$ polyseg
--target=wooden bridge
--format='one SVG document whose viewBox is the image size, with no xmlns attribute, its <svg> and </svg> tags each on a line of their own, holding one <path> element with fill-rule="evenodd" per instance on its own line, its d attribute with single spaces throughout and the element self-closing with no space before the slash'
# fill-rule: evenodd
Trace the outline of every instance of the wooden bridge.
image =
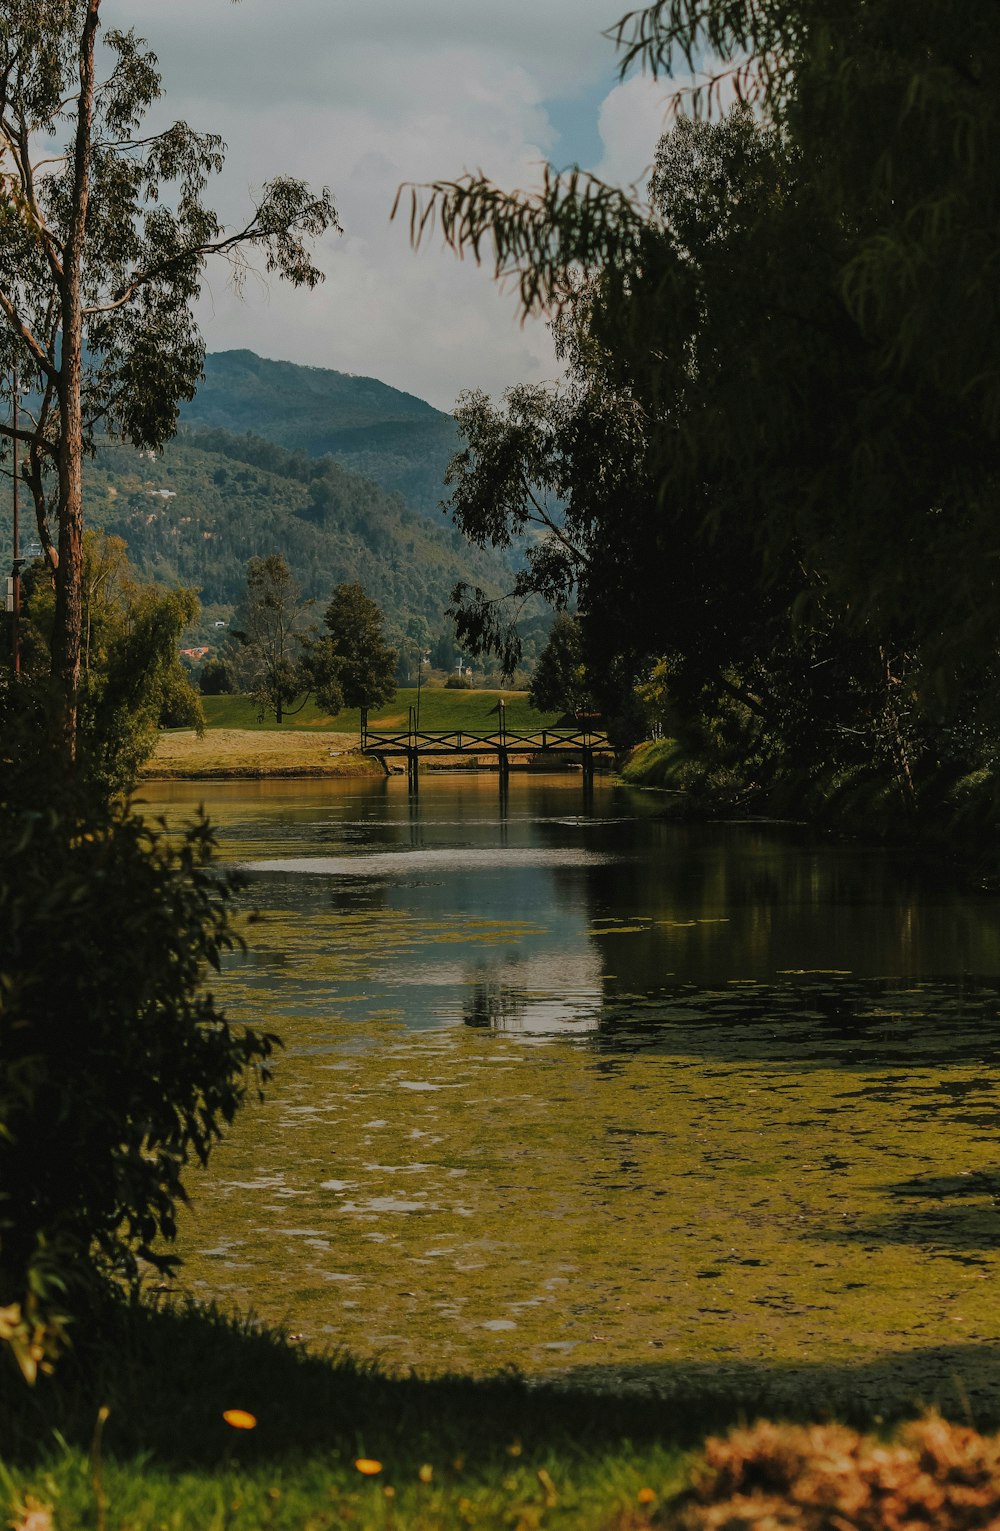
<svg viewBox="0 0 1000 1531">
<path fill-rule="evenodd" d="M 389 758 L 405 758 L 410 785 L 416 787 L 420 758 L 433 757 L 471 758 L 496 755 L 502 791 L 507 780 L 511 756 L 542 755 L 580 760 L 585 779 L 593 777 L 595 755 L 612 753 L 612 749 L 606 732 L 593 730 L 585 721 L 571 729 L 549 728 L 525 732 L 508 730 L 502 702 L 497 709 L 497 726 L 493 731 L 480 733 L 463 730 L 432 732 L 420 730 L 416 707 L 410 706 L 407 731 L 393 731 L 370 725 L 363 711 L 361 725 L 361 751 L 379 759 L 387 771 Z"/>
</svg>

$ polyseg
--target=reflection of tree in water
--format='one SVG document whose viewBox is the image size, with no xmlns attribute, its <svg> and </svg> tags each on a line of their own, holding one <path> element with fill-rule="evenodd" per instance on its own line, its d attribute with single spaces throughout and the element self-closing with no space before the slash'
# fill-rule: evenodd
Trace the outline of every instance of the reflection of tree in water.
<svg viewBox="0 0 1000 1531">
<path fill-rule="evenodd" d="M 609 997 L 660 988 L 665 976 L 710 987 L 729 980 L 770 979 L 783 972 L 842 970 L 858 976 L 896 975 L 917 978 L 967 972 L 987 977 L 1000 972 L 1000 929 L 989 902 L 970 897 L 959 880 L 943 873 L 940 864 L 882 847 L 832 844 L 792 825 L 688 825 L 636 813 L 630 822 L 618 798 L 612 795 L 608 817 L 579 825 L 579 845 L 605 855 L 576 867 L 553 869 L 558 896 L 588 911 Z M 555 822 L 538 826 L 541 838 L 556 843 L 566 828 Z"/>
<path fill-rule="evenodd" d="M 525 1013 L 526 1003 L 524 992 L 497 978 L 484 976 L 476 978 L 463 1005 L 463 1021 L 467 1026 L 503 1030 L 519 1029 Z"/>
</svg>

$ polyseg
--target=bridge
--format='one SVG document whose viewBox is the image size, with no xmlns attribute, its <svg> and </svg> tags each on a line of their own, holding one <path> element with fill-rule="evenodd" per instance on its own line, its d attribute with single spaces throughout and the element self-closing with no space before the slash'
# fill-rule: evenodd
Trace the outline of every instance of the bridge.
<svg viewBox="0 0 1000 1531">
<path fill-rule="evenodd" d="M 434 731 L 420 730 L 416 707 L 410 706 L 407 730 L 389 730 L 368 724 L 366 712 L 361 713 L 361 752 L 380 760 L 387 772 L 389 758 L 405 758 L 411 789 L 417 786 L 420 759 L 429 757 L 472 758 L 496 755 L 502 791 L 508 778 L 511 756 L 540 755 L 580 760 L 585 780 L 593 777 L 595 755 L 613 753 L 607 733 L 593 730 L 585 720 L 572 729 L 546 728 L 524 732 L 507 729 L 502 701 L 497 708 L 497 728 L 488 732 L 471 732 L 466 730 Z"/>
</svg>

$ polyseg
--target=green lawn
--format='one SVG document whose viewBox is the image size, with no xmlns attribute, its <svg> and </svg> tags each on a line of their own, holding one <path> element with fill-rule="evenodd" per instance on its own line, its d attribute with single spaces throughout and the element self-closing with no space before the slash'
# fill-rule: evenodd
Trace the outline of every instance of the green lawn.
<svg viewBox="0 0 1000 1531">
<path fill-rule="evenodd" d="M 638 1531 L 677 1526 L 676 1514 L 704 1439 L 763 1413 L 807 1421 L 824 1416 L 817 1396 L 768 1391 L 766 1380 L 715 1385 L 705 1370 L 668 1392 L 614 1396 L 581 1388 L 529 1385 L 509 1372 L 491 1378 L 394 1376 L 341 1355 L 324 1359 L 277 1335 L 193 1306 L 172 1311 L 122 1307 L 100 1322 L 101 1343 L 85 1331 L 57 1374 L 28 1390 L 11 1365 L 0 1368 L 0 1523 L 20 1531 L 317 1531 L 441 1531 L 468 1526 L 497 1531 Z M 943 1438 L 899 1484 L 915 1496 L 920 1514 L 882 1519 L 876 1512 L 859 1522 L 868 1528 L 932 1524 L 951 1531 L 986 1524 L 986 1519 L 946 1513 L 945 1485 L 968 1498 L 970 1481 L 992 1485 L 983 1503 L 997 1504 L 997 1448 L 987 1441 L 987 1470 L 953 1468 L 978 1451 L 931 1421 L 929 1429 Z M 844 1436 L 812 1437 L 804 1441 L 806 1478 L 814 1452 L 830 1483 L 851 1482 Z M 684 1522 L 702 1527 L 854 1525 L 854 1518 L 749 1518 L 745 1500 L 738 1517 Z M 771 1436 L 764 1432 L 765 1477 L 748 1468 L 748 1487 L 759 1490 L 781 1472 Z M 892 1423 L 845 1398 L 844 1415 L 879 1435 Z M 250 1428 L 234 1429 L 223 1416 L 245 1410 Z M 940 1513 L 923 1516 L 928 1490 Z M 746 1456 L 746 1436 L 733 1442 L 736 1456 Z M 736 1481 L 721 1485 L 721 1498 L 740 1490 Z M 884 1451 L 873 1465 L 884 1474 Z"/>
<path fill-rule="evenodd" d="M 674 1437 L 691 1435 L 677 1409 L 634 1400 L 618 1406 L 587 1394 L 531 1389 L 509 1374 L 491 1380 L 394 1378 L 341 1357 L 328 1360 L 309 1355 L 279 1337 L 223 1321 L 204 1309 L 171 1314 L 145 1311 L 120 1314 L 102 1348 L 90 1347 L 55 1380 L 44 1378 L 29 1392 L 10 1366 L 0 1385 L 0 1523 L 19 1527 L 30 1503 L 51 1509 L 55 1531 L 106 1527 L 108 1531 L 179 1531 L 183 1528 L 357 1528 L 534 1527 L 572 1528 L 646 1525 L 645 1511 L 681 1485 L 686 1451 Z M 222 1418 L 231 1409 L 247 1410 L 257 1421 L 253 1429 L 236 1430 Z M 97 1458 L 94 1451 L 95 1423 L 101 1408 L 109 1409 Z"/>
<path fill-rule="evenodd" d="M 486 690 L 469 691 L 424 686 L 420 695 L 420 726 L 427 731 L 463 730 L 470 732 L 490 732 L 497 726 L 495 710 L 500 696 L 504 697 L 507 728 L 516 732 L 555 726 L 560 714 L 536 712 L 531 706 L 526 692 Z M 256 703 L 248 697 L 220 696 L 202 698 L 208 728 L 277 729 L 273 716 L 258 724 Z M 345 733 L 360 733 L 360 715 L 357 709 L 345 709 L 334 717 L 321 712 L 311 700 L 302 710 L 280 725 L 281 729 L 333 730 Z M 379 722 L 406 729 L 410 707 L 417 704 L 417 688 L 399 688 L 393 702 L 368 714 L 370 725 Z"/>
</svg>

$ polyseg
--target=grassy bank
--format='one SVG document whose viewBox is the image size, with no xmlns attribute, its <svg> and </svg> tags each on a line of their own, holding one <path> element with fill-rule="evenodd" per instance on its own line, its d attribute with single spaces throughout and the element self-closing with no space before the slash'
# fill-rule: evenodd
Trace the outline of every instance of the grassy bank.
<svg viewBox="0 0 1000 1531">
<path fill-rule="evenodd" d="M 381 775 L 379 763 L 360 754 L 357 736 L 321 730 L 277 731 L 236 727 L 214 727 L 199 735 L 192 729 L 166 731 L 158 738 L 156 750 L 142 773 L 147 778 L 188 778 L 205 780 L 250 777 L 332 777 Z"/>
<path fill-rule="evenodd" d="M 633 1400 L 618 1407 L 586 1395 L 531 1390 L 509 1374 L 492 1380 L 394 1378 L 340 1359 L 319 1359 L 276 1336 L 194 1309 L 175 1313 L 123 1312 L 112 1325 L 106 1345 L 70 1362 L 57 1384 L 46 1378 L 30 1396 L 10 1372 L 0 1402 L 2 1523 L 18 1525 L 31 1502 L 50 1510 L 53 1527 L 163 1528 L 357 1527 L 569 1527 L 643 1524 L 629 1519 L 652 1492 L 656 1505 L 681 1485 L 684 1455 L 680 1437 L 693 1438 L 678 1412 Z M 254 1429 L 233 1429 L 222 1417 L 236 1407 L 257 1420 Z M 94 1432 L 101 1408 L 109 1410 L 95 1473 Z"/>
<path fill-rule="evenodd" d="M 192 729 L 168 730 L 160 735 L 156 751 L 143 773 L 147 778 L 318 777 L 350 777 L 382 774 L 378 762 L 360 755 L 360 713 L 349 709 L 333 718 L 317 709 L 312 702 L 279 726 L 272 717 L 258 722 L 257 706 L 249 697 L 223 696 L 203 698 L 207 728 L 201 736 Z M 472 691 L 423 688 L 420 699 L 420 727 L 429 731 L 491 732 L 497 725 L 497 703 L 504 697 L 507 728 L 516 732 L 553 726 L 558 715 L 533 710 L 524 692 Z M 416 706 L 416 688 L 400 690 L 392 704 L 370 714 L 371 725 L 406 730 L 411 706 Z"/>
<path fill-rule="evenodd" d="M 510 1374 L 489 1379 L 394 1377 L 340 1358 L 314 1357 L 282 1337 L 223 1319 L 211 1311 L 190 1308 L 172 1312 L 121 1309 L 107 1325 L 102 1346 L 83 1341 L 55 1381 L 46 1378 L 29 1394 L 10 1368 L 0 1384 L 0 1504 L 7 1525 L 26 1531 L 68 1531 L 86 1527 L 133 1531 L 353 1527 L 421 1531 L 447 1527 L 568 1528 L 621 1531 L 674 1524 L 673 1511 L 689 1479 L 689 1463 L 707 1436 L 767 1407 L 767 1384 L 758 1379 L 741 1392 L 717 1389 L 705 1372 L 667 1397 L 600 1394 L 526 1385 Z M 255 1426 L 237 1430 L 222 1417 L 234 1408 L 248 1412 Z M 810 1419 L 816 1403 L 806 1396 L 792 1413 Z M 761 1523 L 752 1519 L 724 1522 L 741 1528 Z"/>
<path fill-rule="evenodd" d="M 489 732 L 497 727 L 496 709 L 500 698 L 504 700 L 507 727 L 514 731 L 554 726 L 559 714 L 539 712 L 532 708 L 526 692 L 452 689 L 424 686 L 420 693 L 420 727 L 430 731 L 464 730 L 470 732 Z M 313 701 L 279 725 L 270 717 L 258 723 L 256 703 L 250 697 L 234 696 L 203 697 L 203 704 L 208 728 L 250 729 L 270 732 L 331 731 L 358 739 L 360 734 L 360 711 L 346 708 L 334 717 L 322 712 Z M 410 708 L 417 705 L 417 688 L 399 688 L 392 703 L 369 713 L 369 724 L 406 730 Z"/>
</svg>

